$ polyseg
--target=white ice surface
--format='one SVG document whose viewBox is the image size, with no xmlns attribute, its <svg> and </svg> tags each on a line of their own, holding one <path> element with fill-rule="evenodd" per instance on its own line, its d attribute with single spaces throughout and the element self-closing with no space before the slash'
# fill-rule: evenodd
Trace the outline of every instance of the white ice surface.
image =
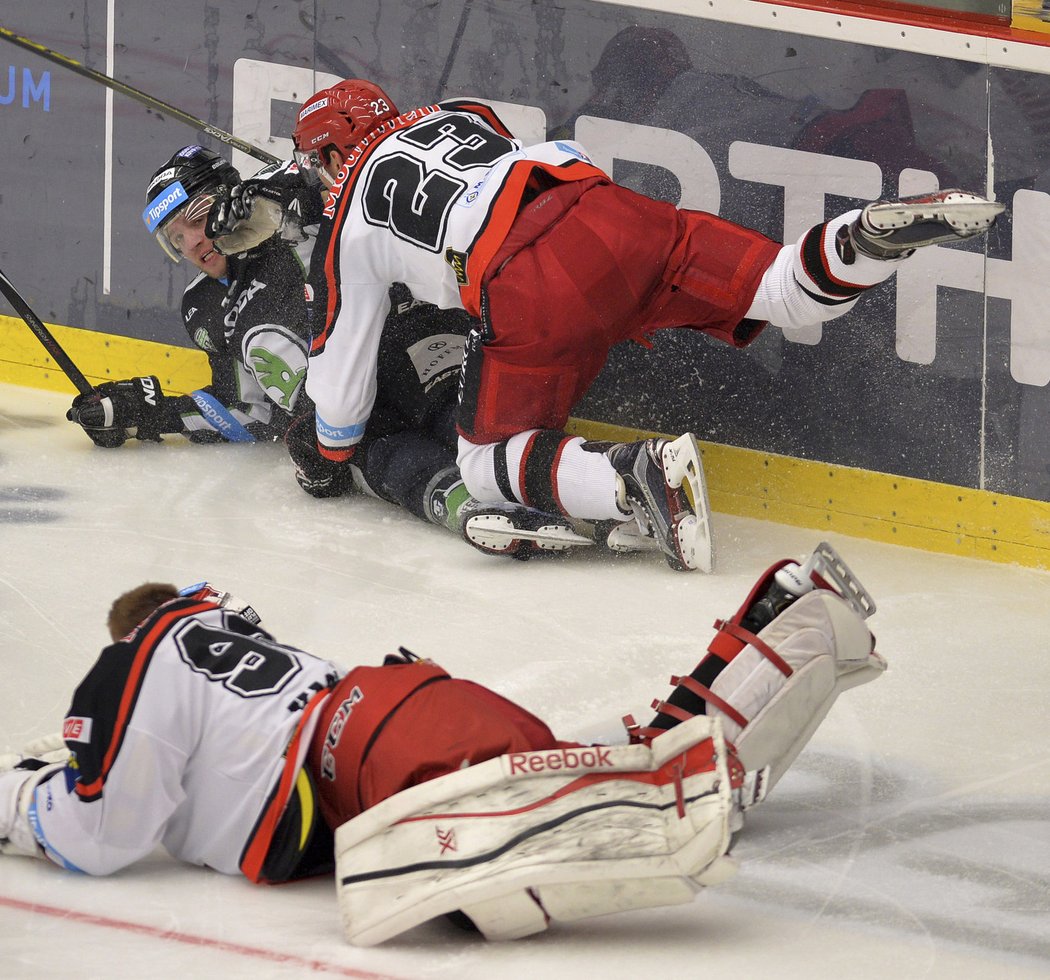
<svg viewBox="0 0 1050 980">
<path fill-rule="evenodd" d="M 512 944 L 488 945 L 440 921 L 376 949 L 356 950 L 342 942 L 331 881 L 264 887 L 171 862 L 163 853 L 109 880 L 78 877 L 38 861 L 0 857 L 0 976 L 138 978 L 343 976 L 417 978 L 775 978 L 1050 977 L 1050 575 L 1028 570 L 942 556 L 830 535 L 879 603 L 872 625 L 890 669 L 878 682 L 844 694 L 797 763 L 734 843 L 741 873 L 688 906 L 594 920 Z M 605 563 L 589 555 L 526 564 L 487 558 L 447 534 L 375 500 L 314 501 L 297 489 L 281 447 L 193 447 L 179 439 L 101 451 L 63 418 L 67 397 L 0 385 L 0 753 L 58 728 L 73 687 L 106 641 L 104 615 L 115 595 L 149 578 L 183 585 L 206 578 L 253 602 L 277 637 L 347 664 L 374 663 L 401 644 L 540 713 L 563 738 L 615 736 L 622 713 L 646 717 L 647 702 L 668 692 L 668 676 L 691 669 L 711 634 L 711 621 L 734 611 L 759 573 L 779 557 L 804 555 L 822 538 L 814 531 L 716 515 L 717 569 L 713 576 L 675 574 L 652 555 Z"/>
</svg>

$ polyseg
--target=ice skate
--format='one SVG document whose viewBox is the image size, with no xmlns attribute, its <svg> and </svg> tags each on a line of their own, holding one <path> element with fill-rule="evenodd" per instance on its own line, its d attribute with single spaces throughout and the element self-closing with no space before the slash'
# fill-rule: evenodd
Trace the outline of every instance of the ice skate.
<svg viewBox="0 0 1050 980">
<path fill-rule="evenodd" d="M 645 552 L 662 552 L 660 544 L 647 528 L 643 530 L 634 518 L 623 522 L 611 521 L 594 522 L 593 533 L 596 545 L 617 556 Z"/>
<path fill-rule="evenodd" d="M 948 189 L 904 198 L 897 201 L 880 201 L 868 204 L 848 229 L 849 240 L 857 251 L 877 259 L 892 259 L 900 257 L 916 248 L 945 242 L 965 240 L 987 232 L 1005 209 L 1005 205 L 959 189 Z"/>
<path fill-rule="evenodd" d="M 654 438 L 641 442 L 617 444 L 606 453 L 619 476 L 622 509 L 632 511 L 642 533 L 655 539 L 672 569 L 683 571 L 692 570 L 712 571 L 713 558 L 709 508 L 699 449 L 694 435 L 687 433 L 675 440 Z"/>
<path fill-rule="evenodd" d="M 463 505 L 458 516 L 462 524 L 462 533 L 467 542 L 485 553 L 527 560 L 537 554 L 564 552 L 574 547 L 594 545 L 591 539 L 576 532 L 571 522 L 567 518 L 542 512 L 514 503 L 483 503 L 472 500 Z"/>
</svg>

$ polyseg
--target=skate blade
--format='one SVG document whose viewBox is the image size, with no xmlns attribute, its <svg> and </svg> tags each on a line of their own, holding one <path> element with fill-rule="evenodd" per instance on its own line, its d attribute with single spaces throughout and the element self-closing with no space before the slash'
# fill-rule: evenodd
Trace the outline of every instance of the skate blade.
<svg viewBox="0 0 1050 980">
<path fill-rule="evenodd" d="M 699 447 L 695 435 L 687 433 L 665 445 L 662 451 L 662 460 L 665 478 L 669 486 L 682 488 L 694 513 L 678 521 L 676 532 L 683 561 L 688 568 L 710 573 L 713 569 L 714 551 L 709 502 Z"/>
<path fill-rule="evenodd" d="M 639 529 L 636 522 L 632 521 L 627 526 L 615 529 L 608 535 L 606 546 L 609 550 L 617 554 L 625 554 L 645 552 L 658 552 L 662 550 L 658 541 L 653 536 L 644 534 Z"/>
<path fill-rule="evenodd" d="M 822 541 L 817 547 L 815 553 L 818 558 L 815 571 L 834 585 L 851 608 L 862 618 L 869 618 L 877 609 L 873 598 L 830 543 Z"/>
<path fill-rule="evenodd" d="M 915 223 L 934 221 L 942 222 L 960 235 L 967 236 L 987 230 L 1007 208 L 1001 202 L 989 201 L 963 191 L 948 192 L 931 194 L 928 200 L 905 202 L 890 202 L 870 206 L 864 218 L 874 231 L 888 232 L 907 227 Z"/>
<path fill-rule="evenodd" d="M 565 550 L 571 547 L 593 545 L 593 540 L 559 525 L 548 525 L 535 530 L 518 529 L 510 519 L 502 515 L 490 514 L 471 518 L 468 522 L 466 533 L 470 541 L 477 545 L 495 550 L 507 550 L 517 541 L 531 541 L 543 550 Z"/>
</svg>

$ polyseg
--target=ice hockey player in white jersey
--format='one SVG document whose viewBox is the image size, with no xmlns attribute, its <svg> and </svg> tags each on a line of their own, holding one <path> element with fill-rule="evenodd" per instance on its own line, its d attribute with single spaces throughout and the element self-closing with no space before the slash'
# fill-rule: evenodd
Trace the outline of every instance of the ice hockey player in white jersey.
<svg viewBox="0 0 1050 980">
<path fill-rule="evenodd" d="M 376 360 L 392 281 L 404 282 L 417 297 L 442 307 L 465 309 L 481 321 L 467 345 L 458 417 L 460 469 L 469 491 L 481 501 L 506 500 L 589 520 L 623 520 L 633 515 L 676 569 L 710 568 L 708 519 L 700 500 L 703 472 L 695 439 L 650 440 L 608 447 L 565 434 L 569 414 L 598 375 L 613 345 L 671 327 L 693 328 L 738 348 L 751 343 L 770 320 L 788 327 L 819 323 L 849 311 L 865 291 L 889 278 L 917 247 L 964 239 L 986 232 L 1003 206 L 966 192 L 949 190 L 902 201 L 872 203 L 816 225 L 797 242 L 783 245 L 719 217 L 646 198 L 614 183 L 575 141 L 558 140 L 525 147 L 486 104 L 461 99 L 399 111 L 391 97 L 372 82 L 354 78 L 314 94 L 300 109 L 299 123 L 328 118 L 337 103 L 356 140 L 329 192 L 310 271 L 320 314 L 312 342 L 307 389 L 316 404 L 318 450 L 335 468 L 348 462 L 369 424 Z M 300 166 L 321 166 L 325 126 L 297 148 Z"/>
<path fill-rule="evenodd" d="M 885 667 L 865 623 L 875 604 L 834 550 L 824 543 L 805 562 L 780 561 L 767 571 L 688 677 L 672 679 L 677 688 L 645 729 L 630 722 L 627 745 L 587 745 L 558 739 L 538 717 L 483 686 L 457 678 L 403 650 L 378 666 L 342 666 L 274 640 L 251 607 L 203 582 L 185 589 L 150 582 L 120 596 L 109 611 L 112 640 L 74 692 L 61 735 L 0 758 L 0 855 L 42 858 L 69 871 L 114 874 L 161 844 L 179 860 L 271 884 L 335 870 L 346 938 L 360 945 L 378 943 L 433 917 L 456 913 L 490 939 L 512 939 L 561 922 L 619 911 L 684 902 L 735 872 L 728 848 L 746 810 L 762 801 L 804 745 L 841 691 L 878 677 Z"/>
</svg>

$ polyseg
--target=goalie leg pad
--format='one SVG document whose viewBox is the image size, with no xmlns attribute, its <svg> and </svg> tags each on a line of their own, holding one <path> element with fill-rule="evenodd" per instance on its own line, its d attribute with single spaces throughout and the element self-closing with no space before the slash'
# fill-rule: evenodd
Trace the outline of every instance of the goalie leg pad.
<svg viewBox="0 0 1050 980">
<path fill-rule="evenodd" d="M 337 887 L 346 937 L 356 945 L 375 945 L 436 916 L 462 909 L 489 939 L 510 939 L 540 931 L 552 920 L 568 921 L 622 910 L 688 902 L 701 887 L 728 878 L 735 866 L 725 855 L 729 844 L 730 782 L 720 722 L 699 716 L 645 745 L 581 747 L 509 754 L 405 790 L 339 827 L 336 833 Z"/>
<path fill-rule="evenodd" d="M 749 645 L 728 664 L 711 685 L 711 691 L 734 710 L 735 717 L 710 704 L 707 713 L 723 719 L 726 737 L 734 746 L 744 768 L 750 772 L 770 767 L 765 792 L 773 787 L 811 737 L 841 692 L 877 678 L 887 668 L 884 659 L 873 650 L 874 640 L 860 616 L 837 594 L 820 588 L 799 598 L 757 635 L 764 645 L 773 649 L 783 663 L 780 667 L 753 645 Z M 791 671 L 785 675 L 783 664 Z"/>
</svg>

